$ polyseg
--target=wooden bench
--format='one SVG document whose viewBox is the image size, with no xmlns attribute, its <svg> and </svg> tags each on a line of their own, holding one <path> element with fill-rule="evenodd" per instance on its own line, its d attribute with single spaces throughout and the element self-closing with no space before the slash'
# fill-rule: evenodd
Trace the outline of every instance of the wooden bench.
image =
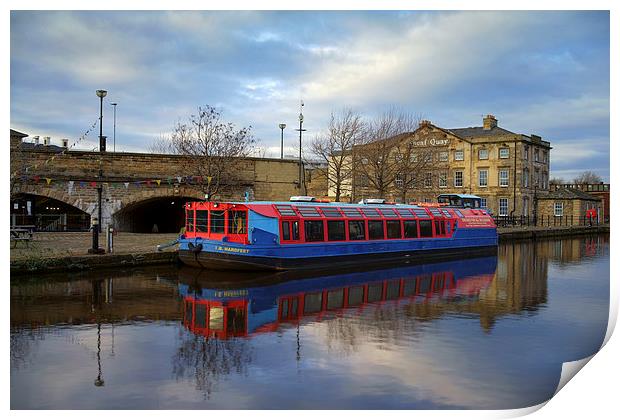
<svg viewBox="0 0 620 420">
<path fill-rule="evenodd" d="M 14 247 L 16 247 L 18 242 L 24 242 L 28 247 L 30 242 L 33 238 L 34 226 L 14 226 L 16 227 L 11 227 L 10 232 L 10 240 L 14 243 Z"/>
</svg>

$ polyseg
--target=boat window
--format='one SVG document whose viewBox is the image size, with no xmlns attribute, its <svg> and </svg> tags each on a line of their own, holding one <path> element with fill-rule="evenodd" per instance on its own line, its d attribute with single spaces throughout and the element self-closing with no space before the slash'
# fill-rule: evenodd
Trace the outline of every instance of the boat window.
<svg viewBox="0 0 620 420">
<path fill-rule="evenodd" d="M 434 283 L 433 288 L 434 291 L 439 291 L 443 290 L 445 282 L 444 278 L 442 277 L 438 278 L 437 278 Z"/>
<path fill-rule="evenodd" d="M 208 214 L 208 210 L 196 210 L 196 217 L 195 222 L 196 228 L 196 232 L 208 232 L 207 225 Z"/>
<path fill-rule="evenodd" d="M 364 294 L 363 286 L 357 286 L 353 287 L 350 287 L 348 291 L 348 306 L 355 306 L 359 305 L 363 303 L 363 292 Z"/>
<path fill-rule="evenodd" d="M 341 241 L 346 239 L 345 234 L 345 221 L 327 221 L 328 239 L 330 241 Z"/>
<path fill-rule="evenodd" d="M 281 224 L 282 236 L 282 240 L 286 240 L 286 241 L 290 240 L 290 223 L 287 221 L 282 221 Z"/>
<path fill-rule="evenodd" d="M 375 284 L 370 284 L 368 287 L 368 295 L 367 302 L 373 302 L 380 301 L 382 297 L 383 285 L 383 283 L 373 283 Z"/>
<path fill-rule="evenodd" d="M 185 321 L 189 324 L 191 324 L 193 319 L 193 303 L 190 301 L 186 301 L 185 312 Z"/>
<path fill-rule="evenodd" d="M 219 211 L 211 210 L 209 215 L 210 219 L 210 233 L 215 233 L 222 234 L 226 231 L 224 229 L 225 211 Z"/>
<path fill-rule="evenodd" d="M 421 294 L 425 294 L 429 292 L 430 290 L 432 279 L 429 275 L 423 275 L 419 280 L 419 293 Z"/>
<path fill-rule="evenodd" d="M 386 298 L 387 300 L 399 298 L 400 282 L 399 280 L 388 281 L 386 293 Z"/>
<path fill-rule="evenodd" d="M 440 225 L 442 224 L 439 220 L 435 220 L 434 222 L 435 228 L 435 235 L 439 235 L 443 234 L 441 232 L 442 230 Z"/>
<path fill-rule="evenodd" d="M 431 220 L 420 220 L 420 237 L 425 238 L 431 238 L 433 235 L 433 221 Z"/>
<path fill-rule="evenodd" d="M 297 221 L 293 221 L 292 224 L 292 240 L 299 240 L 299 222 Z"/>
<path fill-rule="evenodd" d="M 422 218 L 428 218 L 429 216 L 427 212 L 423 209 L 413 209 L 413 211 L 417 217 Z"/>
<path fill-rule="evenodd" d="M 229 210 L 228 215 L 229 224 L 228 225 L 228 234 L 247 234 L 247 211 L 239 211 Z"/>
<path fill-rule="evenodd" d="M 297 316 L 298 302 L 298 298 L 292 298 L 291 306 L 290 311 L 290 315 L 291 317 L 295 317 Z"/>
<path fill-rule="evenodd" d="M 315 293 L 309 293 L 305 294 L 304 301 L 304 314 L 308 314 L 318 312 L 321 310 L 322 300 L 322 292 L 317 292 Z"/>
<path fill-rule="evenodd" d="M 433 230 L 432 221 L 430 220 L 421 220 L 419 221 L 420 227 L 420 236 L 423 237 L 432 237 L 433 235 Z"/>
<path fill-rule="evenodd" d="M 187 211 L 187 228 L 186 228 L 188 232 L 194 232 L 194 211 L 195 210 L 191 209 Z"/>
<path fill-rule="evenodd" d="M 290 205 L 275 205 L 275 206 L 279 213 L 283 216 L 297 216 L 292 206 Z"/>
<path fill-rule="evenodd" d="M 324 241 L 324 234 L 323 221 L 304 221 L 305 237 L 305 241 L 308 242 Z"/>
<path fill-rule="evenodd" d="M 400 221 L 396 220 L 388 220 L 390 221 L 386 221 L 387 231 L 387 235 L 388 239 L 397 239 L 401 238 L 401 232 Z"/>
<path fill-rule="evenodd" d="M 370 218 L 376 218 L 381 217 L 377 209 L 373 208 L 363 208 L 365 209 L 361 209 L 364 215 Z"/>
<path fill-rule="evenodd" d="M 341 218 L 342 216 L 340 212 L 339 213 L 338 208 L 332 207 L 321 207 L 320 209 L 326 217 L 333 218 Z"/>
<path fill-rule="evenodd" d="M 246 319 L 245 308 L 239 307 L 237 308 L 229 308 L 227 311 L 227 318 L 226 327 L 227 333 L 234 334 L 245 333 L 245 321 Z"/>
<path fill-rule="evenodd" d="M 418 237 L 417 226 L 417 222 L 414 220 L 407 220 L 405 221 L 404 222 L 404 237 L 407 238 L 416 238 Z"/>
<path fill-rule="evenodd" d="M 383 221 L 369 221 L 368 224 L 369 239 L 373 240 L 374 239 L 384 239 L 384 234 Z"/>
<path fill-rule="evenodd" d="M 224 315 L 224 311 L 222 307 L 211 307 L 209 313 L 209 329 L 214 330 L 223 330 Z"/>
<path fill-rule="evenodd" d="M 197 304 L 195 307 L 195 322 L 194 326 L 197 328 L 204 328 L 206 325 L 206 305 L 202 304 Z"/>
<path fill-rule="evenodd" d="M 391 218 L 398 217 L 394 209 L 381 209 L 381 212 L 385 218 L 386 217 Z"/>
<path fill-rule="evenodd" d="M 413 279 L 406 279 L 404 282 L 403 295 L 406 296 L 410 296 L 415 295 L 416 289 L 416 282 L 415 278 L 411 278 Z"/>
<path fill-rule="evenodd" d="M 411 213 L 410 209 L 396 209 L 396 210 L 401 217 L 411 217 Z"/>
<path fill-rule="evenodd" d="M 316 207 L 297 207 L 297 209 L 302 217 L 321 217 Z"/>
<path fill-rule="evenodd" d="M 360 220 L 354 220 L 348 222 L 349 232 L 349 240 L 365 240 L 365 230 L 364 221 Z"/>
<path fill-rule="evenodd" d="M 328 310 L 342 308 L 344 301 L 344 289 L 328 291 L 327 296 L 327 303 L 326 307 Z"/>
<path fill-rule="evenodd" d="M 342 210 L 342 211 L 346 217 L 358 217 L 361 215 L 360 214 L 357 208 L 349 207 L 344 207 L 340 209 Z"/>
<path fill-rule="evenodd" d="M 288 315 L 288 311 L 289 301 L 288 299 L 282 299 L 281 302 L 281 317 L 282 319 L 286 319 Z"/>
</svg>

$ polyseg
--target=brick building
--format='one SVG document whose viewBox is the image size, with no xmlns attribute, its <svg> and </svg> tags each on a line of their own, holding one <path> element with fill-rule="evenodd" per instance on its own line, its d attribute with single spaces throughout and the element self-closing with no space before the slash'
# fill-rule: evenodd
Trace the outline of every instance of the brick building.
<svg viewBox="0 0 620 420">
<path fill-rule="evenodd" d="M 537 135 L 519 134 L 500 127 L 494 115 L 486 115 L 480 127 L 454 128 L 443 128 L 424 120 L 414 132 L 402 134 L 382 141 L 392 142 L 395 150 L 390 159 L 402 159 L 401 146 L 406 143 L 414 148 L 408 159 L 414 162 L 411 173 L 398 173 L 393 176 L 393 185 L 383 198 L 401 202 L 421 201 L 434 202 L 440 193 L 465 193 L 479 195 L 483 200 L 483 205 L 491 210 L 494 214 L 503 216 L 516 215 L 532 216 L 534 212 L 534 197 L 541 197 L 549 192 L 549 165 L 551 144 Z M 376 191 L 361 177 L 353 176 L 353 185 L 348 181 L 346 190 L 353 191 L 353 200 L 376 196 Z M 419 182 L 413 183 L 407 192 L 401 188 L 412 177 L 419 177 Z M 357 159 L 356 165 L 364 165 L 368 162 Z M 328 194 L 333 197 L 333 185 Z M 356 156 L 355 150 L 349 155 Z"/>
</svg>

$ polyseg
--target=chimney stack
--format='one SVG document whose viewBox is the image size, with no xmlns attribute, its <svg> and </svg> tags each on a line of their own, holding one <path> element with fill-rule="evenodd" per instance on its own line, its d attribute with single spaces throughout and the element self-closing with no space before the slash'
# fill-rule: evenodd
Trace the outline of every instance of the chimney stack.
<svg viewBox="0 0 620 420">
<path fill-rule="evenodd" d="M 38 136 L 33 136 L 34 143 L 35 145 L 39 145 L 39 138 L 41 138 L 37 135 Z"/>
<path fill-rule="evenodd" d="M 431 125 L 431 121 L 429 120 L 424 119 L 419 122 L 419 127 L 422 127 Z"/>
<path fill-rule="evenodd" d="M 62 140 L 62 147 L 66 149 L 68 148 L 68 139 L 64 138 Z"/>
<path fill-rule="evenodd" d="M 45 136 L 44 139 L 44 144 L 45 146 L 49 146 L 50 144 L 50 140 L 52 139 L 48 136 Z"/>
<path fill-rule="evenodd" d="M 486 130 L 490 130 L 493 128 L 497 127 L 497 120 L 494 115 L 488 114 L 487 116 L 483 118 L 483 129 Z"/>
</svg>

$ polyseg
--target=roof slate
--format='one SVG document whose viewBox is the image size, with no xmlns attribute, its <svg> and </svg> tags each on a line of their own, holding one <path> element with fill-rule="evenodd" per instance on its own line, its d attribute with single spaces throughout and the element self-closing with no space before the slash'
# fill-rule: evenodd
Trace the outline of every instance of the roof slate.
<svg viewBox="0 0 620 420">
<path fill-rule="evenodd" d="M 560 189 L 553 191 L 546 195 L 538 198 L 543 200 L 546 199 L 577 199 L 595 201 L 600 201 L 600 199 L 594 196 L 579 190 L 571 188 L 560 188 Z"/>
<path fill-rule="evenodd" d="M 504 135 L 516 135 L 516 133 L 510 131 L 499 127 L 494 127 L 486 131 L 483 127 L 468 127 L 466 128 L 450 128 L 446 130 L 460 137 L 468 138 L 479 137 L 492 137 Z"/>
</svg>

